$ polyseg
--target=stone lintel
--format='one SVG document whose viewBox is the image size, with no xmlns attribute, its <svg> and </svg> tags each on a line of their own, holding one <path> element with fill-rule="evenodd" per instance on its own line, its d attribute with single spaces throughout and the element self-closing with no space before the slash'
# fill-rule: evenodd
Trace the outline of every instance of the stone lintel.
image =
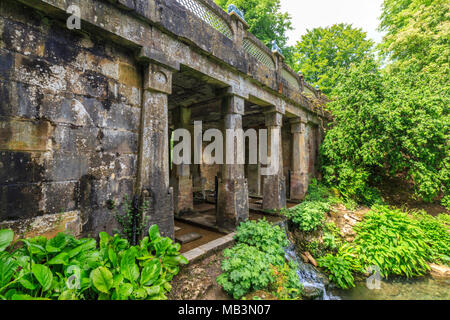
<svg viewBox="0 0 450 320">
<path fill-rule="evenodd" d="M 155 64 L 167 69 L 173 72 L 180 71 L 180 63 L 177 61 L 171 60 L 165 53 L 155 49 L 148 47 L 142 47 L 137 55 L 137 59 L 142 63 Z"/>
</svg>

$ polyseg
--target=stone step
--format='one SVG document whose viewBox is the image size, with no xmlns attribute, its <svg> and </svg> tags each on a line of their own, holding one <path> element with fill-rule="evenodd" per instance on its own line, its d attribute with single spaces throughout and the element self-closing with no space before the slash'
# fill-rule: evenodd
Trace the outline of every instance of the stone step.
<svg viewBox="0 0 450 320">
<path fill-rule="evenodd" d="M 202 235 L 198 233 L 193 232 L 191 233 L 185 234 L 180 236 L 176 236 L 175 240 L 180 243 L 182 244 L 186 244 L 202 238 Z"/>
</svg>

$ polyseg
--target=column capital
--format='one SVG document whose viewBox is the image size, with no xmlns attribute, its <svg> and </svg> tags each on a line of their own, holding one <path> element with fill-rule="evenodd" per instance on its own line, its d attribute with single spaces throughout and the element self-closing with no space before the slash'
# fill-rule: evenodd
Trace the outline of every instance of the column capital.
<svg viewBox="0 0 450 320">
<path fill-rule="evenodd" d="M 150 64 L 145 68 L 144 79 L 144 90 L 147 90 L 170 94 L 172 93 L 172 72 L 168 69 L 158 65 L 154 64 Z"/>
<path fill-rule="evenodd" d="M 276 126 L 280 127 L 282 126 L 283 118 L 283 114 L 275 110 L 270 110 L 272 111 L 264 112 L 265 116 L 265 125 L 269 127 L 276 127 Z"/>
<path fill-rule="evenodd" d="M 305 131 L 305 127 L 307 123 L 306 119 L 300 118 L 293 118 L 289 120 L 291 127 L 291 133 L 302 133 Z"/>
<path fill-rule="evenodd" d="M 227 95 L 223 97 L 222 106 L 222 113 L 225 114 L 235 114 L 244 115 L 245 113 L 245 99 L 237 95 Z"/>
</svg>

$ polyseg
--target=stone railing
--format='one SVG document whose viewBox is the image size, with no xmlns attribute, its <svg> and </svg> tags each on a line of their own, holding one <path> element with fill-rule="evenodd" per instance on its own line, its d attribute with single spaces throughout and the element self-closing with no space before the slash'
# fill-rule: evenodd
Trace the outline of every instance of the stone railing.
<svg viewBox="0 0 450 320">
<path fill-rule="evenodd" d="M 307 96 L 319 98 L 321 94 L 309 84 L 304 83 L 303 78 L 292 70 L 290 67 L 283 63 L 284 58 L 276 51 L 272 51 L 251 33 L 246 30 L 248 26 L 242 13 L 235 6 L 231 6 L 228 10 L 228 14 L 230 18 L 235 18 L 241 22 L 244 29 L 243 35 L 243 39 L 237 39 L 238 33 L 233 31 L 232 19 L 227 21 L 228 17 L 224 17 L 225 12 L 212 0 L 175 0 L 195 15 L 228 38 L 236 42 L 240 42 L 244 51 L 270 70 L 281 73 L 281 77 L 293 90 L 297 90 L 303 93 Z M 279 65 L 283 66 L 280 68 L 276 67 Z"/>
<path fill-rule="evenodd" d="M 249 38 L 244 38 L 243 43 L 243 49 L 261 63 L 263 64 L 271 70 L 276 70 L 276 64 L 275 64 L 273 56 L 267 52 L 269 50 L 264 50 L 264 47 L 261 46 L 262 43 L 259 43 Z"/>
<path fill-rule="evenodd" d="M 233 33 L 232 29 L 225 19 L 218 15 L 210 5 L 209 3 L 204 1 L 198 0 L 175 0 L 198 17 L 228 38 L 233 40 Z"/>
<path fill-rule="evenodd" d="M 281 71 L 281 74 L 282 78 L 294 88 L 295 88 L 301 91 L 301 87 L 300 83 L 301 80 L 299 76 L 287 66 L 284 66 Z"/>
</svg>

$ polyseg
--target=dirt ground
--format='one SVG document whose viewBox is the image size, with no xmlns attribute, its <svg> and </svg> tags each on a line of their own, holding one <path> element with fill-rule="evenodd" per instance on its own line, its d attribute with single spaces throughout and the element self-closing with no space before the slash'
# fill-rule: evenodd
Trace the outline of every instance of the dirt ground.
<svg viewBox="0 0 450 320">
<path fill-rule="evenodd" d="M 396 178 L 386 179 L 379 187 L 382 197 L 385 201 L 391 205 L 401 208 L 406 208 L 412 210 L 425 210 L 429 214 L 435 216 L 442 213 L 450 214 L 450 211 L 440 204 L 440 200 L 438 199 L 430 203 L 414 197 L 413 187 L 412 183 L 406 181 L 400 177 Z"/>
<path fill-rule="evenodd" d="M 168 297 L 171 300 L 232 300 L 232 297 L 228 296 L 226 292 L 217 284 L 216 279 L 221 273 L 220 265 L 223 259 L 223 252 L 219 252 L 196 263 L 188 265 L 181 270 L 172 283 L 172 290 Z"/>
</svg>

